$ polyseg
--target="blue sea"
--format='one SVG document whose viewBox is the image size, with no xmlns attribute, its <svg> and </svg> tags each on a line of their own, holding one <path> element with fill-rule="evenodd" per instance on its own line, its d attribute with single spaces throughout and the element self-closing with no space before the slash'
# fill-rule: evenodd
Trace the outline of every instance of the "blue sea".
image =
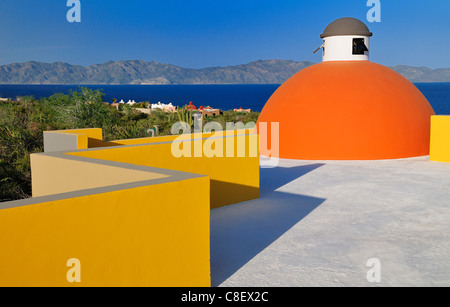
<svg viewBox="0 0 450 307">
<path fill-rule="evenodd" d="M 192 101 L 197 107 L 202 106 L 208 106 L 225 110 L 229 110 L 237 108 L 251 109 L 255 111 L 261 111 L 267 101 L 280 85 L 278 84 L 273 84 L 269 85 L 87 85 L 86 87 L 93 89 L 100 89 L 105 95 L 104 100 L 110 103 L 114 97 L 118 102 L 122 99 L 126 102 L 133 99 L 137 102 L 144 101 L 168 103 L 171 102 L 175 105 L 182 106 Z M 56 93 L 68 93 L 72 90 L 78 90 L 80 86 L 54 85 L 0 85 L 0 97 L 14 99 L 21 96 L 33 96 L 36 98 L 41 98 L 50 96 Z M 420 90 L 429 101 L 438 115 L 450 115 L 450 83 L 415 83 L 416 87 Z"/>
</svg>

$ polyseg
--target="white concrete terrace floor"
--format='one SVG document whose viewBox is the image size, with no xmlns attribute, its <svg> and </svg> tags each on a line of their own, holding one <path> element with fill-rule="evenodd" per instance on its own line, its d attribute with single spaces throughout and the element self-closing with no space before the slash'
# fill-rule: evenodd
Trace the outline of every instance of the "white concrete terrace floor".
<svg viewBox="0 0 450 307">
<path fill-rule="evenodd" d="M 429 161 L 429 156 L 408 159 L 373 161 L 310 161 L 280 160 L 279 167 L 271 169 L 261 168 L 261 199 L 211 210 L 211 261 L 213 286 L 297 287 L 322 286 L 450 286 L 450 164 Z M 367 272 L 372 268 L 367 266 L 369 258 L 379 258 L 381 265 L 381 282 L 376 284 L 367 282 Z"/>
</svg>

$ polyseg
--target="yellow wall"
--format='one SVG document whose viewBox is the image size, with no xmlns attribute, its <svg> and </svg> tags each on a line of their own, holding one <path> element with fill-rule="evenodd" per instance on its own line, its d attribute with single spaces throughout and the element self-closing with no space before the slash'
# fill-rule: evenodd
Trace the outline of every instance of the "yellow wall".
<svg viewBox="0 0 450 307">
<path fill-rule="evenodd" d="M 87 129 L 82 129 L 64 130 L 64 132 L 76 134 L 82 134 L 87 136 L 87 141 L 88 143 L 86 148 L 89 148 L 99 146 L 103 143 L 103 139 L 102 130 L 101 128 L 85 128 Z M 79 147 L 79 149 L 84 149 L 80 147 Z"/>
<path fill-rule="evenodd" d="M 175 140 L 190 139 L 207 138 L 213 136 L 217 137 L 222 136 L 230 135 L 230 133 L 235 135 L 256 134 L 255 129 L 241 129 L 234 131 L 221 131 L 209 133 L 201 133 L 178 135 L 169 135 L 165 136 L 151 137 L 131 139 L 115 140 L 107 142 L 99 143 L 95 143 L 95 146 L 89 146 L 89 148 L 107 147 L 116 146 L 134 145 L 143 144 L 158 143 L 167 142 L 171 142 Z"/>
<path fill-rule="evenodd" d="M 0 210 L 0 286 L 210 286 L 209 237 L 209 181 L 206 176 L 182 181 L 141 187 L 41 203 L 25 206 Z M 81 283 L 68 283 L 66 276 L 68 270 L 67 261 L 72 258 L 80 259 L 81 268 Z M 197 188 L 196 197 L 187 197 Z"/>
<path fill-rule="evenodd" d="M 126 183 L 168 177 L 165 175 L 153 172 L 134 170 L 128 168 L 111 166 L 93 162 L 77 161 L 72 159 L 66 154 L 67 158 L 62 157 L 55 157 L 43 154 L 31 154 L 32 180 L 32 187 L 33 197 L 38 197 L 75 191 L 115 185 Z"/>
<path fill-rule="evenodd" d="M 432 116 L 431 119 L 430 159 L 430 160 L 440 162 L 450 162 L 450 116 Z"/>
<path fill-rule="evenodd" d="M 75 149 L 86 149 L 92 147 L 102 146 L 103 142 L 102 129 L 96 128 L 89 128 L 87 129 L 76 129 L 72 130 L 52 131 L 48 131 L 44 132 L 44 146 L 45 152 L 64 151 L 66 146 L 70 146 L 70 148 Z M 56 138 L 46 138 L 46 136 L 50 136 L 56 134 L 60 137 Z"/>
<path fill-rule="evenodd" d="M 217 141 L 223 143 L 223 157 L 194 157 L 196 147 L 205 147 L 205 143 L 214 140 L 206 138 L 198 141 L 183 141 L 184 144 L 191 143 L 191 157 L 184 157 L 176 158 L 172 153 L 172 142 L 166 143 L 157 143 L 159 138 L 149 138 L 155 143 L 130 146 L 120 146 L 74 152 L 70 155 L 120 162 L 163 168 L 200 174 L 209 176 L 211 180 L 211 209 L 257 198 L 259 197 L 259 165 L 258 136 L 246 134 L 228 138 L 219 137 Z M 246 152 L 244 157 L 238 157 L 238 149 L 244 147 L 238 147 L 238 142 L 245 143 Z M 226 142 L 234 139 L 233 158 L 226 151 L 231 148 Z M 250 156 L 249 151 L 250 144 L 254 144 L 255 156 Z M 167 137 L 161 139 L 166 142 Z"/>
<path fill-rule="evenodd" d="M 216 208 L 227 205 L 258 198 L 259 194 L 259 140 L 257 134 L 253 134 L 254 129 L 242 129 L 234 131 L 225 131 L 209 133 L 202 133 L 172 136 L 164 136 L 152 138 L 146 138 L 119 140 L 108 142 L 102 142 L 102 129 L 79 129 L 77 130 L 51 131 L 52 133 L 73 134 L 86 134 L 88 138 L 88 148 L 98 148 L 94 151 L 81 151 L 70 153 L 77 156 L 156 167 L 207 175 L 211 177 L 211 208 Z M 172 153 L 172 142 L 191 142 L 191 157 L 175 157 Z M 223 148 L 219 157 L 208 157 L 202 152 L 202 148 L 212 148 L 216 146 L 210 146 L 210 142 L 218 142 Z M 46 181 L 40 181 L 33 178 L 33 187 L 42 186 L 32 195 L 42 195 L 40 191 L 50 188 Z M 200 146 L 200 158 L 197 154 L 197 150 Z M 77 149 L 84 149 L 81 145 Z M 243 153 L 242 148 L 246 148 Z"/>
</svg>

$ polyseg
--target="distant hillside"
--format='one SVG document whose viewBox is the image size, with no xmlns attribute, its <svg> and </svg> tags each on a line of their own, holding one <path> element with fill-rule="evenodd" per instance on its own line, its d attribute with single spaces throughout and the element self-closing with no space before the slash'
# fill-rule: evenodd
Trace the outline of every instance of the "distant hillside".
<svg viewBox="0 0 450 307">
<path fill-rule="evenodd" d="M 414 67 L 402 65 L 398 65 L 396 66 L 390 67 L 413 82 L 450 82 L 450 68 L 443 68 L 433 69 L 426 67 Z"/>
<path fill-rule="evenodd" d="M 63 62 L 47 63 L 34 62 L 18 63 L 0 66 L 0 84 L 65 84 L 76 85 L 81 84 L 85 85 L 92 84 L 280 84 L 299 71 L 315 63 L 306 61 L 298 62 L 287 60 L 261 60 L 241 65 L 222 67 L 211 67 L 200 69 L 190 69 L 168 64 L 138 60 L 109 62 L 87 66 L 71 65 Z M 433 69 L 425 67 L 399 66 L 391 67 L 413 82 L 450 82 L 450 68 Z"/>
</svg>

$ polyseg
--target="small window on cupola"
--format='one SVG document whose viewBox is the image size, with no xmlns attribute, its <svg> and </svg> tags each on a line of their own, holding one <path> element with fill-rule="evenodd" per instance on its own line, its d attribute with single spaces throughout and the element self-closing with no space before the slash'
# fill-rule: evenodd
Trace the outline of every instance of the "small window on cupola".
<svg viewBox="0 0 450 307">
<path fill-rule="evenodd" d="M 365 46 L 364 38 L 354 38 L 353 41 L 353 55 L 364 55 L 366 50 L 367 52 L 368 50 L 368 49 L 366 45 Z"/>
</svg>

